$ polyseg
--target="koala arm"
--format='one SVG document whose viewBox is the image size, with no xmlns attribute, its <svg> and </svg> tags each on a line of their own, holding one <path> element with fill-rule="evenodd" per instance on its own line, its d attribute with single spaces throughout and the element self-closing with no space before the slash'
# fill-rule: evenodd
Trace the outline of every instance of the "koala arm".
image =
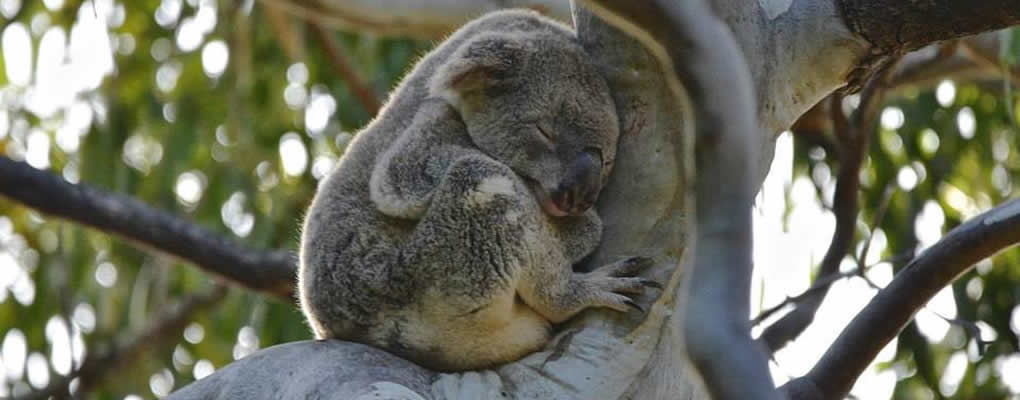
<svg viewBox="0 0 1020 400">
<path fill-rule="evenodd" d="M 429 206 L 435 189 L 451 164 L 457 159 L 478 151 L 466 147 L 457 140 L 463 130 L 463 125 L 457 120 L 444 115 L 429 121 L 424 117 L 422 122 L 412 124 L 392 145 L 379 155 L 372 172 L 369 185 L 371 199 L 380 212 L 393 217 L 419 220 Z M 435 110 L 424 110 L 429 113 Z"/>
</svg>

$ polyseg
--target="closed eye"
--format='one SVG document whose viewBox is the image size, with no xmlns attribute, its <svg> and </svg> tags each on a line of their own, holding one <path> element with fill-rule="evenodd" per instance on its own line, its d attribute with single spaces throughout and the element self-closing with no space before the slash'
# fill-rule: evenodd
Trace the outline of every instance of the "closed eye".
<svg viewBox="0 0 1020 400">
<path fill-rule="evenodd" d="M 554 143 L 554 137 L 549 130 L 545 128 L 542 124 L 537 124 L 536 127 L 539 132 L 542 136 L 544 138 L 550 143 Z"/>
</svg>

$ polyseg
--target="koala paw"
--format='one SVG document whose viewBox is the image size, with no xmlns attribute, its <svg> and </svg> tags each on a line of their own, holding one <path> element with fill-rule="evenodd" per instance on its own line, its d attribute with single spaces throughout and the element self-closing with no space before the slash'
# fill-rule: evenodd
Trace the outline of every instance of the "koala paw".
<svg viewBox="0 0 1020 400">
<path fill-rule="evenodd" d="M 607 307 L 622 312 L 626 312 L 630 309 L 635 309 L 644 312 L 643 308 L 632 299 L 633 296 L 643 294 L 648 288 L 661 289 L 662 285 L 653 280 L 635 276 L 655 263 L 652 258 L 644 257 L 630 257 L 625 259 L 603 266 L 590 273 L 583 275 L 583 280 L 592 289 L 593 306 Z"/>
</svg>

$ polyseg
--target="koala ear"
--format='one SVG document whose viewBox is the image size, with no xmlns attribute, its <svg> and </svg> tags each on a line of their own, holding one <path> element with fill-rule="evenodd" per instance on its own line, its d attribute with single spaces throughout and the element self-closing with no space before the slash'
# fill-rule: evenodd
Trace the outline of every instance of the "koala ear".
<svg viewBox="0 0 1020 400">
<path fill-rule="evenodd" d="M 518 71 L 526 53 L 525 41 L 506 34 L 489 34 L 480 35 L 464 44 L 456 51 L 449 61 L 439 68 L 431 81 L 429 90 L 431 95 L 453 100 L 463 94 L 497 85 L 511 77 Z"/>
</svg>

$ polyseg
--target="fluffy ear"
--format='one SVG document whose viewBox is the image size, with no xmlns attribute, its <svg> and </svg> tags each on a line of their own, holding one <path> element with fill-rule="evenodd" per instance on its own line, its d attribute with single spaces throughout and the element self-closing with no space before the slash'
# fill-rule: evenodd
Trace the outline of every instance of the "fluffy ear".
<svg viewBox="0 0 1020 400">
<path fill-rule="evenodd" d="M 527 49 L 525 40 L 510 34 L 486 33 L 470 40 L 455 51 L 451 59 L 439 68 L 431 80 L 429 90 L 431 95 L 454 101 L 462 95 L 473 91 L 495 86 L 513 76 L 523 63 Z"/>
</svg>

